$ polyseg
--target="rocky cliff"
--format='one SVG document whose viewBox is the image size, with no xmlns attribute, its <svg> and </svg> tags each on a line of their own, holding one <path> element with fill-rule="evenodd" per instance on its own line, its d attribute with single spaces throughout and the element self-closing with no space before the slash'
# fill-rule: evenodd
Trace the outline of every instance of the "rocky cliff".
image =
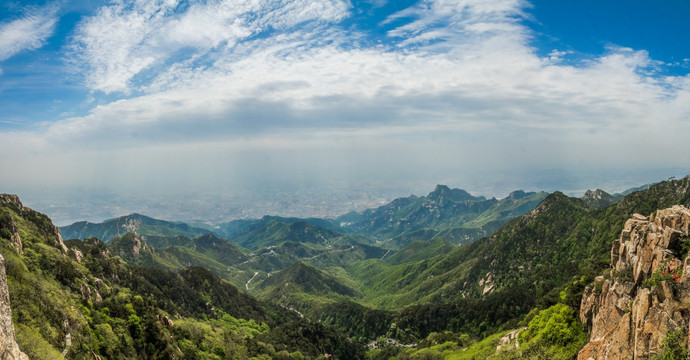
<svg viewBox="0 0 690 360">
<path fill-rule="evenodd" d="M 0 254 L 0 359 L 5 360 L 28 360 L 28 357 L 20 351 L 15 339 L 15 335 L 11 312 L 9 294 L 5 269 L 5 263 L 4 258 Z"/>
<path fill-rule="evenodd" d="M 681 205 L 658 211 L 647 217 L 636 214 L 626 222 L 619 239 L 614 240 L 611 251 L 611 272 L 596 279 L 594 285 L 585 289 L 581 304 L 580 319 L 587 323 L 590 330 L 590 342 L 579 352 L 578 359 L 582 360 L 597 359 L 650 359 L 661 352 L 662 342 L 668 332 L 690 328 L 690 259 L 687 255 L 690 248 L 690 211 Z M 687 332 L 683 342 L 688 345 Z"/>
</svg>

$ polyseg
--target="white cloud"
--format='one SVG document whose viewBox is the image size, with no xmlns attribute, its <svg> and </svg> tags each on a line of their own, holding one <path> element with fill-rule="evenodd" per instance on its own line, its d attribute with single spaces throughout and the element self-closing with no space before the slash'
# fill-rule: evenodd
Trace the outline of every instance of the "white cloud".
<svg viewBox="0 0 690 360">
<path fill-rule="evenodd" d="M 655 63 L 645 51 L 611 47 L 608 53 L 578 66 L 562 65 L 558 60 L 567 53 L 555 51 L 541 59 L 529 45 L 529 31 L 519 22 L 525 2 L 514 0 L 429 1 L 391 16 L 389 20 L 411 16 L 415 18 L 388 33 L 410 49 L 401 49 L 395 46 L 365 47 L 341 46 L 362 35 L 345 32 L 336 27 L 323 26 L 323 22 L 336 22 L 347 15 L 347 2 L 312 2 L 302 0 L 293 2 L 213 2 L 205 6 L 196 2 L 180 13 L 175 2 L 153 4 L 149 2 L 120 3 L 104 8 L 80 27 L 78 39 L 91 88 L 105 92 L 139 90 L 145 94 L 96 107 L 89 116 L 65 120 L 49 127 L 52 138 L 71 141 L 83 138 L 106 138 L 109 143 L 125 142 L 127 133 L 149 134 L 159 142 L 183 128 L 190 137 L 254 136 L 293 129 L 301 133 L 327 128 L 378 128 L 382 134 L 391 123 L 406 124 L 424 123 L 428 128 L 491 128 L 504 123 L 516 129 L 617 129 L 648 124 L 662 108 L 665 114 L 684 114 L 688 104 L 678 101 L 688 89 L 680 78 L 663 78 L 644 72 Z M 136 75 L 153 66 L 160 67 L 139 84 L 132 83 Z M 174 54 L 192 46 L 196 49 L 178 61 Z M 251 37 L 268 28 L 280 29 L 268 36 Z M 314 26 L 294 26 L 306 21 Z M 199 65 L 202 57 L 213 58 Z M 330 119 L 317 119 L 331 112 Z"/>
<path fill-rule="evenodd" d="M 34 50 L 43 46 L 45 42 L 53 33 L 57 22 L 56 7 L 49 6 L 41 9 L 28 11 L 21 17 L 17 19 L 6 23 L 0 24 L 0 61 L 3 61 L 23 51 Z"/>
<path fill-rule="evenodd" d="M 349 3 L 340 1 L 318 2 L 301 1 L 250 1 L 194 3 L 180 11 L 176 3 L 120 2 L 102 9 L 79 27 L 74 51 L 85 70 L 87 85 L 95 91 L 138 94 L 95 107 L 88 115 L 46 124 L 32 144 L 34 154 L 50 153 L 40 163 L 69 179 L 81 169 L 97 168 L 118 180 L 99 159 L 131 174 L 145 174 L 149 167 L 161 172 L 160 179 L 174 179 L 175 164 L 194 173 L 216 173 L 229 179 L 239 173 L 275 176 L 391 177 L 418 176 L 449 178 L 468 170 L 481 171 L 534 167 L 551 168 L 609 168 L 613 166 L 690 166 L 690 159 L 677 157 L 659 158 L 658 153 L 673 153 L 690 129 L 690 77 L 661 77 L 656 71 L 657 63 L 643 50 L 610 47 L 604 55 L 573 65 L 559 61 L 566 53 L 555 51 L 541 58 L 530 45 L 530 31 L 521 24 L 523 1 L 429 1 L 391 16 L 385 24 L 401 24 L 389 32 L 390 44 L 377 46 L 355 45 L 365 34 L 342 30 L 336 23 L 348 15 Z M 15 139 L 29 135 L 16 133 L 0 143 L 0 153 L 12 153 L 6 144 L 27 147 Z M 328 158 L 353 165 L 339 169 L 328 164 Z M 171 170 L 153 164 L 171 164 Z"/>
<path fill-rule="evenodd" d="M 212 57 L 223 56 L 239 42 L 253 35 L 274 29 L 282 31 L 306 22 L 325 22 L 341 20 L 347 13 L 349 4 L 340 0 L 316 1 L 302 0 L 290 1 L 222 0 L 190 3 L 187 8 L 180 11 L 178 1 L 127 1 L 121 0 L 112 5 L 102 7 L 95 16 L 89 18 L 79 26 L 73 48 L 76 69 L 86 69 L 86 84 L 92 89 L 107 93 L 118 92 L 128 93 L 141 85 L 134 82 L 134 77 L 156 66 L 160 68 L 159 72 L 174 69 L 180 60 L 193 63 L 203 56 Z"/>
</svg>

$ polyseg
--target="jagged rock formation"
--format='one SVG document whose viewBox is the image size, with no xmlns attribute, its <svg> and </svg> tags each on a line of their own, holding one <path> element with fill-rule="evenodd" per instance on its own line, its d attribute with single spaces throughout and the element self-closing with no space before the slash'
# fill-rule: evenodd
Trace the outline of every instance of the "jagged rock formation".
<svg viewBox="0 0 690 360">
<path fill-rule="evenodd" d="M 129 233 L 121 237 L 115 237 L 111 242 L 111 249 L 115 254 L 128 261 L 137 261 L 142 253 L 151 253 L 155 252 L 155 249 L 149 245 L 135 233 Z"/>
<path fill-rule="evenodd" d="M 690 258 L 686 256 L 689 244 L 690 210 L 682 206 L 674 206 L 671 208 L 657 211 L 648 217 L 636 214 L 626 222 L 619 239 L 614 240 L 611 251 L 611 272 L 609 277 L 601 276 L 596 279 L 593 287 L 586 288 L 581 302 L 580 319 L 590 327 L 590 342 L 579 352 L 578 359 L 583 360 L 596 359 L 650 359 L 661 351 L 661 344 L 668 331 L 674 331 L 690 324 Z"/>
<path fill-rule="evenodd" d="M 622 198 L 621 196 L 617 197 L 606 192 L 600 189 L 593 190 L 587 190 L 583 196 L 582 199 L 589 207 L 594 208 L 603 208 L 615 203 Z"/>
<path fill-rule="evenodd" d="M 28 360 L 28 357 L 20 351 L 15 339 L 14 325 L 13 325 L 10 305 L 10 301 L 5 270 L 5 261 L 1 254 L 0 256 L 0 359 L 5 360 Z"/>
</svg>

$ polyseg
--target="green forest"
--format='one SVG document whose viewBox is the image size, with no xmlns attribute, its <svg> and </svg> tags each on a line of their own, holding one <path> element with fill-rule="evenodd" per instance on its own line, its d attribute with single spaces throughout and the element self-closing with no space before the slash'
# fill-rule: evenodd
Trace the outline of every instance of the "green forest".
<svg viewBox="0 0 690 360">
<path fill-rule="evenodd" d="M 619 236 L 626 220 L 636 213 L 648 215 L 676 204 L 690 206 L 690 178 L 661 182 L 602 205 L 558 193 L 518 193 L 502 200 L 490 200 L 440 186 L 426 197 L 402 198 L 382 207 L 332 220 L 269 217 L 228 223 L 214 231 L 180 223 L 172 223 L 139 215 L 76 229 L 79 223 L 61 229 L 66 242 L 48 217 L 23 206 L 17 197 L 0 195 L 0 252 L 4 258 L 14 327 L 19 348 L 32 359 L 511 359 L 573 359 L 589 339 L 587 326 L 578 319 L 583 292 L 600 275 L 608 274 L 612 241 Z M 676 335 L 668 333 L 660 359 L 675 359 L 687 356 Z M 455 236 L 464 232 L 457 229 L 481 229 L 485 237 Z"/>
</svg>

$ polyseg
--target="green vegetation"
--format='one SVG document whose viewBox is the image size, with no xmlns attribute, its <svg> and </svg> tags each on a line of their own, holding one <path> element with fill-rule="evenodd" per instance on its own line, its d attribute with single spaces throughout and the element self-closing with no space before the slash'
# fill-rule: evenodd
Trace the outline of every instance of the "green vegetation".
<svg viewBox="0 0 690 360">
<path fill-rule="evenodd" d="M 579 320 L 574 310 L 564 304 L 557 304 L 537 313 L 529 323 L 527 330 L 519 333 L 520 349 L 514 350 L 517 354 L 516 358 L 542 358 L 559 359 L 571 359 L 575 357 L 580 349 L 587 343 L 588 338 L 584 330 L 584 326 Z"/>
<path fill-rule="evenodd" d="M 155 219 L 139 214 L 133 214 L 105 221 L 102 223 L 91 223 L 84 221 L 75 223 L 68 226 L 61 227 L 60 230 L 65 239 L 84 239 L 93 237 L 101 239 L 108 244 L 112 238 L 134 232 L 142 236 L 148 235 L 173 237 L 178 236 L 194 237 L 198 235 L 209 233 L 209 230 L 201 228 L 194 227 L 184 223 L 175 222 L 171 222 Z"/>
<path fill-rule="evenodd" d="M 305 306 L 314 306 L 317 300 L 321 301 L 351 299 L 361 297 L 361 294 L 356 290 L 344 284 L 334 277 L 313 267 L 298 261 L 297 263 L 266 278 L 259 282 L 254 291 L 260 293 L 259 297 L 265 299 L 278 299 L 281 304 L 286 303 L 303 310 Z"/>
<path fill-rule="evenodd" d="M 441 238 L 436 238 L 428 241 L 417 241 L 413 242 L 404 248 L 385 258 L 386 263 L 393 264 L 393 265 L 424 260 L 440 255 L 445 255 L 455 250 L 456 246 L 448 242 Z"/>
<path fill-rule="evenodd" d="M 476 198 L 462 191 L 439 187 L 427 197 L 399 199 L 378 209 L 342 217 L 350 234 L 341 234 L 336 222 L 269 217 L 228 223 L 224 230 L 236 243 L 209 234 L 192 236 L 167 229 L 143 235 L 141 223 L 135 232 L 122 232 L 108 245 L 95 238 L 65 242 L 73 256 L 66 255 L 48 218 L 10 202 L 0 207 L 0 251 L 5 257 L 18 340 L 34 359 L 53 358 L 64 350 L 68 333 L 73 344 L 66 350 L 70 359 L 94 354 L 110 358 L 316 358 L 328 353 L 342 359 L 364 358 L 364 344 L 381 337 L 409 347 L 386 345 L 366 353 L 370 359 L 465 359 L 572 358 L 587 339 L 576 316 L 584 288 L 609 267 L 611 242 L 618 237 L 625 221 L 634 213 L 646 214 L 677 204 L 690 205 L 690 178 L 656 184 L 643 191 L 631 193 L 613 205 L 601 208 L 558 192 L 550 195 L 517 193 L 503 200 Z M 501 337 L 520 327 L 527 327 L 517 335 L 521 347 L 495 351 Z M 681 238 L 672 250 L 678 258 L 690 250 L 690 240 Z M 652 287 L 681 274 L 659 272 L 646 285 Z M 632 268 L 607 273 L 620 281 L 632 280 Z M 461 246 L 454 245 L 493 230 L 514 217 L 490 236 Z M 10 242 L 17 234 L 23 240 L 23 252 Z M 382 240 L 379 247 L 372 245 L 372 237 Z M 543 198 L 538 207 L 530 204 Z"/>
<path fill-rule="evenodd" d="M 468 243 L 488 235 L 510 220 L 525 213 L 533 208 L 546 197 L 547 193 L 526 193 L 518 190 L 505 199 L 500 200 L 475 197 L 461 189 L 450 189 L 446 186 L 438 185 L 435 190 L 424 197 L 411 196 L 397 199 L 388 204 L 372 210 L 365 211 L 361 214 L 349 213 L 335 220 L 345 225 L 344 229 L 352 233 L 365 234 L 384 241 L 384 246 L 391 248 L 401 248 L 416 240 L 428 240 L 438 236 L 456 244 Z"/>
<path fill-rule="evenodd" d="M 67 358 L 92 358 L 96 355 L 106 358 L 145 358 L 149 359 L 194 358 L 204 359 L 259 358 L 316 358 L 328 353 L 345 360 L 364 357 L 362 347 L 323 325 L 301 319 L 291 311 L 255 300 L 204 268 L 191 267 L 175 272 L 160 268 L 144 268 L 125 263 L 119 256 L 111 256 L 106 244 L 93 237 L 81 242 L 67 242 L 84 255 L 80 262 L 68 257 L 57 241 L 54 229 L 47 218 L 29 210 L 22 210 L 21 204 L 6 204 L 0 207 L 3 221 L 0 242 L 0 252 L 5 258 L 14 323 L 20 348 L 33 359 L 60 359 L 64 350 Z M 5 235 L 18 230 L 23 242 L 23 252 L 19 253 Z M 137 242 L 134 234 L 120 238 L 122 250 L 131 250 Z"/>
<path fill-rule="evenodd" d="M 275 218 L 265 218 L 266 220 L 258 221 L 242 233 L 237 233 L 232 237 L 232 241 L 242 246 L 252 250 L 259 250 L 259 249 L 278 245 L 285 242 L 296 242 L 308 244 L 316 244 L 327 246 L 349 245 L 354 244 L 371 242 L 368 238 L 359 236 L 345 235 L 338 232 L 305 222 L 284 222 L 280 221 Z"/>
<path fill-rule="evenodd" d="M 690 359 L 690 355 L 685 345 L 686 336 L 687 332 L 686 328 L 683 326 L 676 330 L 669 330 L 666 335 L 662 343 L 662 352 L 651 359 L 655 360 L 685 360 Z"/>
</svg>

